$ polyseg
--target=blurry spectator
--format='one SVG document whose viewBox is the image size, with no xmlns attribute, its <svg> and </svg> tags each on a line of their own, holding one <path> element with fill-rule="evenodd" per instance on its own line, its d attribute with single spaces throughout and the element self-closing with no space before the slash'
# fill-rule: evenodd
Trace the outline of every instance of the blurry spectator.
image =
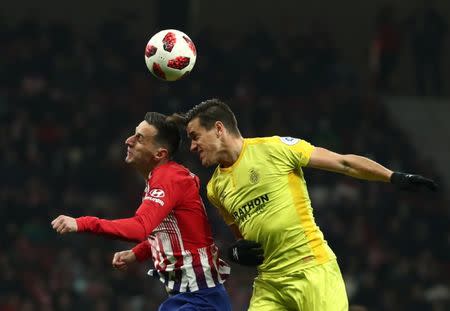
<svg viewBox="0 0 450 311">
<path fill-rule="evenodd" d="M 444 41 L 447 30 L 447 24 L 443 16 L 433 7 L 429 0 L 423 2 L 422 7 L 416 9 L 414 13 L 408 18 L 408 30 L 415 69 L 415 73 L 417 94 L 421 96 L 428 95 L 439 96 L 442 92 L 442 59 L 444 52 Z"/>
<path fill-rule="evenodd" d="M 370 42 L 369 53 L 369 65 L 372 72 L 376 90 L 383 92 L 388 92 L 393 90 L 393 83 L 392 79 L 393 73 L 396 68 L 398 61 L 400 46 L 400 33 L 396 21 L 394 8 L 390 5 L 386 5 L 380 9 L 377 15 L 375 23 L 375 29 L 374 36 Z"/>
</svg>

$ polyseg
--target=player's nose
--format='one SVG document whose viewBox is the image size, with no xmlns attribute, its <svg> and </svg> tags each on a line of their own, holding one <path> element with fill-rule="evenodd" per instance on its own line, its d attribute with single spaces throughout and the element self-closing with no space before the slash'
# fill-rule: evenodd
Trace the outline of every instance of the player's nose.
<svg viewBox="0 0 450 311">
<path fill-rule="evenodd" d="M 192 152 L 196 152 L 197 150 L 197 144 L 193 141 L 191 141 L 190 150 Z"/>
<path fill-rule="evenodd" d="M 133 135 L 129 137 L 125 140 L 125 144 L 128 146 L 130 146 L 134 144 L 135 139 L 135 135 Z"/>
</svg>

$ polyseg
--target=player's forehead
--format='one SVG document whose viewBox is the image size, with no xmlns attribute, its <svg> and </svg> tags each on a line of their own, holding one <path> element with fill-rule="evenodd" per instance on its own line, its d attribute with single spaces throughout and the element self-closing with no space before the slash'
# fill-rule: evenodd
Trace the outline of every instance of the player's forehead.
<svg viewBox="0 0 450 311">
<path fill-rule="evenodd" d="M 146 121 L 145 120 L 139 123 L 139 125 L 135 128 L 136 133 L 140 134 L 144 136 L 150 137 L 154 136 L 157 132 L 157 130 L 154 126 L 150 124 Z"/>
<path fill-rule="evenodd" d="M 186 129 L 188 136 L 192 136 L 191 135 L 200 133 L 206 130 L 200 123 L 200 122 L 199 118 L 194 118 L 187 124 Z"/>
</svg>

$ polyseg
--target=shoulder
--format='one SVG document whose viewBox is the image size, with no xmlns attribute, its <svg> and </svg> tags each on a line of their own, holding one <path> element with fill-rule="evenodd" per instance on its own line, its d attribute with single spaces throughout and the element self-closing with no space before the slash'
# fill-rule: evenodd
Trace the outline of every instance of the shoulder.
<svg viewBox="0 0 450 311">
<path fill-rule="evenodd" d="M 248 145 L 266 145 L 276 143 L 278 137 L 279 140 L 279 136 L 272 136 L 270 137 L 260 137 L 244 138 L 245 143 Z"/>
<path fill-rule="evenodd" d="M 249 150 L 253 150 L 253 152 L 262 153 L 267 153 L 273 155 L 273 153 L 282 153 L 287 152 L 290 150 L 298 148 L 298 146 L 302 145 L 303 140 L 294 137 L 284 136 L 272 136 L 270 137 L 264 137 L 252 138 L 246 139 L 246 144 Z"/>
<path fill-rule="evenodd" d="M 182 165 L 176 162 L 171 162 L 164 164 L 157 167 L 149 174 L 149 179 L 166 179 L 171 182 L 175 180 L 187 179 L 190 180 L 196 177 L 189 169 Z"/>
<path fill-rule="evenodd" d="M 283 145 L 287 146 L 291 146 L 296 144 L 301 141 L 302 141 L 302 139 L 288 136 L 283 136 L 273 135 L 275 136 L 265 137 L 245 138 L 247 145 L 264 145 L 283 146 Z"/>
</svg>

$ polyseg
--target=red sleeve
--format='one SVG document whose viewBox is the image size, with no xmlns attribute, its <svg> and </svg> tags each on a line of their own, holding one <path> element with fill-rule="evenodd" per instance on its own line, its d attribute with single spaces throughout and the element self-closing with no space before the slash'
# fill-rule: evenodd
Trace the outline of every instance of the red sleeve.
<svg viewBox="0 0 450 311">
<path fill-rule="evenodd" d="M 76 219 L 78 228 L 78 232 L 89 232 L 91 233 L 129 241 L 136 241 L 140 242 L 146 239 L 150 234 L 162 221 L 171 211 L 177 203 L 177 197 L 180 191 L 174 191 L 179 183 L 163 170 L 158 170 L 158 174 L 153 174 L 153 177 L 148 180 L 146 191 L 144 195 L 143 200 L 134 217 L 114 220 L 108 220 L 90 216 L 80 217 Z"/>
<path fill-rule="evenodd" d="M 134 247 L 132 250 L 134 253 L 138 262 L 142 262 L 152 257 L 151 246 L 149 241 L 147 240 L 145 240 Z"/>
</svg>

